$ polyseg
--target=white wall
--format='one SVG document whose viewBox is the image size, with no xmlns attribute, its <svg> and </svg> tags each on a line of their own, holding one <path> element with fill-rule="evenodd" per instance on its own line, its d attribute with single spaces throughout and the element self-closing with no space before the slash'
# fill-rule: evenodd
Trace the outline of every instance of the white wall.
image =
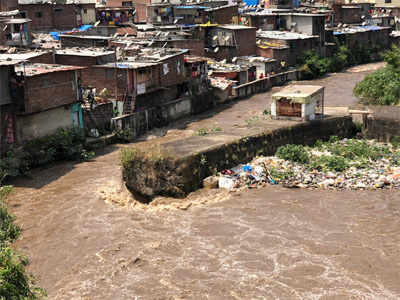
<svg viewBox="0 0 400 300">
<path fill-rule="evenodd" d="M 26 141 L 35 138 L 42 137 L 46 135 L 54 133 L 57 129 L 61 127 L 65 128 L 68 127 L 72 127 L 72 121 L 71 110 L 70 108 L 66 109 L 63 107 L 59 107 L 50 110 L 30 115 L 17 116 L 17 120 L 16 125 L 18 142 Z"/>
</svg>

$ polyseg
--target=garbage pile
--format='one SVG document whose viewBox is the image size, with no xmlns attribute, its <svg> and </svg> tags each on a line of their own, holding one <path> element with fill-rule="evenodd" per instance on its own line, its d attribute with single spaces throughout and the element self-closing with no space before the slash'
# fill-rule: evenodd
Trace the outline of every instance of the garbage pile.
<svg viewBox="0 0 400 300">
<path fill-rule="evenodd" d="M 294 145 L 303 152 L 302 162 L 281 158 L 285 153 L 289 153 L 295 159 L 293 148 L 288 150 L 289 145 L 282 147 L 283 151 L 278 150 L 276 156 L 267 156 L 256 157 L 251 163 L 239 165 L 234 168 L 220 172 L 213 181 L 218 183 L 218 187 L 232 190 L 246 188 L 255 188 L 267 185 L 274 185 L 278 184 L 292 188 L 300 188 L 349 189 L 353 190 L 366 189 L 385 189 L 400 188 L 400 150 L 390 144 L 379 143 L 374 141 L 345 140 L 324 143 L 318 147 L 306 147 Z M 308 160 L 303 158 L 308 156 Z"/>
</svg>

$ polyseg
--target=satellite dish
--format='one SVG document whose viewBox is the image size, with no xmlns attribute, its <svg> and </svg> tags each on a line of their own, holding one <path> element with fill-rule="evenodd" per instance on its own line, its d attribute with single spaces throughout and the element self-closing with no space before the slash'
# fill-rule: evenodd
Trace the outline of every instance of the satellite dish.
<svg viewBox="0 0 400 300">
<path fill-rule="evenodd" d="M 225 41 L 229 41 L 230 37 L 231 36 L 226 36 L 225 39 Z"/>
<path fill-rule="evenodd" d="M 124 36 L 124 37 L 128 37 L 128 33 L 127 32 Z"/>
<path fill-rule="evenodd" d="M 218 39 L 218 36 L 216 35 L 214 36 L 213 36 L 212 40 L 214 41 Z"/>
<path fill-rule="evenodd" d="M 174 19 L 174 22 L 172 23 L 177 24 L 179 20 L 178 19 Z"/>
<path fill-rule="evenodd" d="M 148 45 L 149 47 L 153 45 L 154 41 L 152 40 Z"/>
<path fill-rule="evenodd" d="M 225 64 L 226 63 L 226 59 L 224 59 L 219 63 Z"/>
<path fill-rule="evenodd" d="M 262 44 L 261 43 L 261 40 L 257 40 L 256 43 L 258 45 Z"/>
<path fill-rule="evenodd" d="M 238 58 L 236 57 L 235 56 L 232 60 L 233 64 L 234 63 L 236 62 Z"/>
<path fill-rule="evenodd" d="M 6 24 L 3 29 L 4 32 L 8 27 L 8 25 Z"/>
<path fill-rule="evenodd" d="M 97 27 L 100 23 L 100 21 L 97 21 L 94 25 L 94 27 Z"/>
<path fill-rule="evenodd" d="M 217 53 L 219 51 L 219 47 L 217 47 L 214 49 L 214 53 Z"/>
<path fill-rule="evenodd" d="M 158 37 L 160 36 L 162 32 L 160 31 L 158 31 L 155 36 Z"/>
<path fill-rule="evenodd" d="M 211 76 L 213 73 L 213 71 L 209 71 L 208 74 L 208 76 Z"/>
<path fill-rule="evenodd" d="M 261 27 L 260 29 L 257 30 L 257 33 L 261 33 L 262 31 Z"/>
<path fill-rule="evenodd" d="M 113 36 L 113 38 L 115 38 L 120 34 L 117 33 L 116 32 Z"/>
</svg>

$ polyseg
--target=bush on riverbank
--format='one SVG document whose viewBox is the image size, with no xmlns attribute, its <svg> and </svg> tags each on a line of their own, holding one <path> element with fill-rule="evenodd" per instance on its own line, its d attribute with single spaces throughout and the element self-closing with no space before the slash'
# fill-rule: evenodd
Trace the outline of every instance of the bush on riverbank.
<svg viewBox="0 0 400 300">
<path fill-rule="evenodd" d="M 28 300 L 43 299 L 45 295 L 45 291 L 35 285 L 33 277 L 26 272 L 25 268 L 28 263 L 27 258 L 17 253 L 14 249 L 10 247 L 12 242 L 13 242 L 18 238 L 21 231 L 19 227 L 14 224 L 15 217 L 9 214 L 6 204 L 4 202 L 6 198 L 13 189 L 9 186 L 0 186 L 0 299 L 3 300 L 13 299 L 18 300 Z"/>
<path fill-rule="evenodd" d="M 387 66 L 378 70 L 374 73 L 368 75 L 354 87 L 354 93 L 364 104 L 379 105 L 397 105 L 400 101 L 400 48 L 394 45 L 392 49 L 383 55 L 384 59 L 387 63 Z"/>
<path fill-rule="evenodd" d="M 339 72 L 346 68 L 354 65 L 368 63 L 382 59 L 380 53 L 381 49 L 379 45 L 375 45 L 370 47 L 364 47 L 358 44 L 354 45 L 351 49 L 344 45 L 342 45 L 336 40 L 336 48 L 332 57 L 322 57 L 315 51 L 308 51 L 298 60 L 298 69 L 300 72 L 302 79 L 309 80 L 320 77 L 328 73 Z"/>
<path fill-rule="evenodd" d="M 87 160 L 94 156 L 94 153 L 86 150 L 86 139 L 83 131 L 79 129 L 67 129 L 59 128 L 54 134 L 32 140 L 18 148 L 14 148 L 7 152 L 5 156 L 0 161 L 0 180 L 6 176 L 15 177 L 27 173 L 31 168 L 43 165 L 57 161 L 68 160 Z"/>
</svg>

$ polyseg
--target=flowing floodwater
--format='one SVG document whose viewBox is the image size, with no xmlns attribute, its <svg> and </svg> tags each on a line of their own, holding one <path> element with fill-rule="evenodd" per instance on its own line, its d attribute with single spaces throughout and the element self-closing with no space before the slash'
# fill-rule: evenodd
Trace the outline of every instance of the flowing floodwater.
<svg viewBox="0 0 400 300">
<path fill-rule="evenodd" d="M 24 229 L 23 238 L 16 245 L 32 258 L 30 269 L 49 293 L 49 299 L 398 299 L 400 294 L 400 193 L 389 191 L 336 191 L 289 189 L 270 186 L 264 188 L 233 193 L 223 190 L 204 190 L 196 192 L 184 200 L 160 198 L 149 206 L 133 202 L 121 185 L 119 165 L 109 166 L 118 156 L 118 150 L 98 157 L 94 161 L 75 165 L 65 163 L 47 169 L 34 171 L 31 179 L 21 179 L 16 182 L 17 190 L 10 203 Z"/>
<path fill-rule="evenodd" d="M 119 146 L 110 146 L 92 161 L 78 164 L 62 163 L 47 168 L 34 170 L 29 178 L 21 178 L 15 181 L 16 190 L 9 203 L 24 231 L 16 246 L 31 258 L 29 270 L 35 274 L 41 286 L 47 290 L 50 299 L 102 299 L 353 299 L 400 299 L 400 191 L 340 191 L 287 189 L 275 186 L 233 193 L 223 190 L 201 190 L 182 200 L 159 198 L 148 206 L 135 202 L 125 190 L 120 177 Z M 172 138 L 188 135 L 208 122 L 218 122 L 224 128 L 237 122 L 238 118 L 254 111 L 261 112 L 266 105 L 261 94 L 257 97 L 237 103 L 230 108 L 204 120 L 194 121 L 184 129 L 176 129 L 165 136 Z M 352 86 L 363 74 L 340 73 L 320 80 L 327 85 L 327 103 L 346 87 Z M 352 95 L 347 88 L 344 94 Z M 340 101 L 349 100 L 349 95 Z"/>
</svg>

